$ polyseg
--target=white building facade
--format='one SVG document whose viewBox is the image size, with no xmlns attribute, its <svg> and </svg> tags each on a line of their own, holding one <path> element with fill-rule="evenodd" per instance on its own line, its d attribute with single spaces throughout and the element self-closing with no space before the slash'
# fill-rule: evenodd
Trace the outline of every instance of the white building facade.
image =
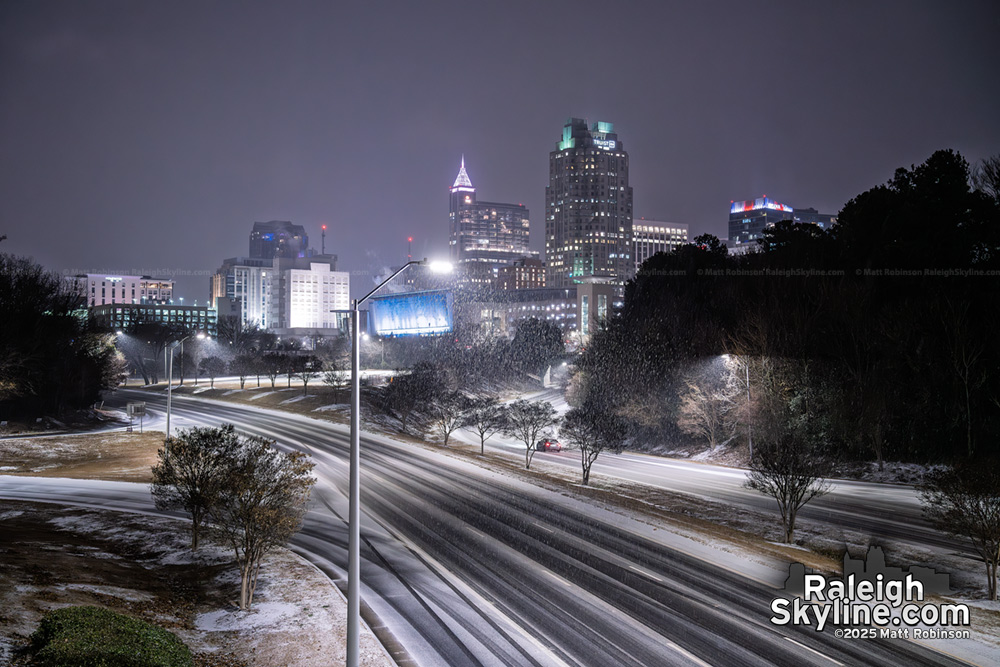
<svg viewBox="0 0 1000 667">
<path fill-rule="evenodd" d="M 80 297 L 87 307 L 116 304 L 168 304 L 172 301 L 174 284 L 172 280 L 156 279 L 146 276 L 132 276 L 97 274 L 82 274 L 66 278 L 69 291 Z"/>
<path fill-rule="evenodd" d="M 232 300 L 238 307 L 241 321 L 245 326 L 254 322 L 262 328 L 273 331 L 312 329 L 337 329 L 341 327 L 343 312 L 350 308 L 349 289 L 349 273 L 336 271 L 336 258 L 332 256 L 316 256 L 311 258 L 229 258 L 212 278 L 212 294 L 213 304 L 224 298 Z"/>
<path fill-rule="evenodd" d="M 283 293 L 274 303 L 280 308 L 277 321 L 284 323 L 279 328 L 339 329 L 338 311 L 344 311 L 350 309 L 349 290 L 349 273 L 331 270 L 331 263 L 313 261 L 308 269 L 293 268 L 280 271 L 279 286 Z"/>
<path fill-rule="evenodd" d="M 651 256 L 659 252 L 668 253 L 688 242 L 688 224 L 647 220 L 643 218 L 633 223 L 633 240 L 636 271 Z"/>
</svg>

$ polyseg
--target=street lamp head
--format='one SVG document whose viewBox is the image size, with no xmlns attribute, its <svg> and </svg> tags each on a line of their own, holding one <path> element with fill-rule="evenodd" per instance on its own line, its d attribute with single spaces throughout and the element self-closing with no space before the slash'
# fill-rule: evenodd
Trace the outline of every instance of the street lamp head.
<svg viewBox="0 0 1000 667">
<path fill-rule="evenodd" d="M 443 261 L 430 261 L 424 260 L 425 265 L 428 266 L 433 273 L 444 274 L 450 274 L 453 270 L 453 266 L 451 262 Z"/>
<path fill-rule="evenodd" d="M 120 330 L 119 330 L 115 332 L 115 335 L 119 337 L 124 336 L 124 331 Z"/>
</svg>

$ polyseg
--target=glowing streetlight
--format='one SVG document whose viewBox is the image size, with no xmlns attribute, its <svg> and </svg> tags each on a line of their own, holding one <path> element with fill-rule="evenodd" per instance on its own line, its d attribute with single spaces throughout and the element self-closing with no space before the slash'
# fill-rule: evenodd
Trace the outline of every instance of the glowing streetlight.
<svg viewBox="0 0 1000 667">
<path fill-rule="evenodd" d="M 181 339 L 170 344 L 167 349 L 169 349 L 169 368 L 168 372 L 167 405 L 166 431 L 165 442 L 169 440 L 171 432 L 170 424 L 172 400 L 172 373 L 174 353 L 174 349 L 181 345 L 181 350 L 183 350 L 182 346 L 184 341 L 192 337 L 190 334 Z M 205 333 L 199 333 L 195 336 L 199 339 L 205 338 Z"/>
<path fill-rule="evenodd" d="M 351 384 L 352 388 L 350 422 L 351 445 L 349 459 L 349 535 L 348 554 L 347 667 L 359 667 L 360 602 L 360 383 L 359 371 L 360 355 L 359 306 L 371 297 L 390 281 L 409 267 L 416 264 L 428 266 L 434 273 L 451 273 L 452 265 L 448 262 L 430 262 L 423 260 L 409 261 L 360 299 L 352 300 L 351 315 Z"/>
</svg>

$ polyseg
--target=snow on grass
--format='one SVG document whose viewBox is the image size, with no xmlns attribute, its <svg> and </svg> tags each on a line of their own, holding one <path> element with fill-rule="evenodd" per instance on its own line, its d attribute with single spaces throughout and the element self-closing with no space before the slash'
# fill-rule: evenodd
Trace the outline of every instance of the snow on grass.
<svg viewBox="0 0 1000 667">
<path fill-rule="evenodd" d="M 277 393 L 276 391 L 267 391 L 255 394 L 248 399 L 254 401 L 267 396 Z"/>
<path fill-rule="evenodd" d="M 10 664 L 14 653 L 15 647 L 12 641 L 8 638 L 0 636 L 0 664 L 5 665 Z"/>
<path fill-rule="evenodd" d="M 113 586 L 90 584 L 66 584 L 55 587 L 58 589 L 81 591 L 95 593 L 136 602 L 143 602 L 152 600 L 156 597 L 146 592 L 136 590 Z"/>
<path fill-rule="evenodd" d="M 194 623 L 197 630 L 206 633 L 238 633 L 240 640 L 260 665 L 294 665 L 298 667 L 326 667 L 344 663 L 346 656 L 346 603 L 340 593 L 322 572 L 312 564 L 284 549 L 272 552 L 265 558 L 251 609 L 244 611 L 234 607 L 197 614 Z M 373 667 L 392 667 L 393 661 L 364 624 L 360 639 L 360 664 Z M 231 569 L 216 577 L 216 584 L 239 589 L 238 573 Z"/>
<path fill-rule="evenodd" d="M 254 604 L 249 611 L 233 610 L 222 610 L 201 614 L 196 618 L 195 625 L 198 630 L 216 632 L 214 631 L 255 630 L 266 627 L 279 627 L 286 624 L 300 613 L 300 607 L 294 604 L 279 602 L 265 602 Z"/>
<path fill-rule="evenodd" d="M 61 529 L 85 535 L 94 535 L 124 544 L 143 544 L 147 551 L 147 557 L 143 559 L 136 558 L 138 562 L 154 561 L 158 563 L 176 565 L 195 564 L 217 564 L 231 561 L 234 557 L 226 548 L 212 544 L 203 545 L 197 552 L 190 551 L 190 535 L 187 521 L 172 521 L 168 524 L 173 530 L 165 530 L 163 520 L 158 520 L 139 515 L 129 515 L 129 520 L 135 524 L 130 527 L 124 526 L 104 513 L 89 512 L 81 515 L 49 518 L 49 523 Z"/>
<path fill-rule="evenodd" d="M 313 411 L 316 412 L 335 411 L 342 410 L 346 410 L 351 407 L 347 404 L 330 404 L 314 408 Z"/>
<path fill-rule="evenodd" d="M 281 401 L 280 405 L 288 404 L 300 401 L 308 397 L 304 395 L 300 395 Z"/>
</svg>

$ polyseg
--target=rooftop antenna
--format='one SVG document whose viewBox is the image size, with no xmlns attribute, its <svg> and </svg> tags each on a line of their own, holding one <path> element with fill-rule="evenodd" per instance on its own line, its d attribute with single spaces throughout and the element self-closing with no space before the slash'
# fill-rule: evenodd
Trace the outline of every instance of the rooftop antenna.
<svg viewBox="0 0 1000 667">
<path fill-rule="evenodd" d="M 408 261 L 412 261 L 412 245 L 413 237 L 409 236 L 407 240 L 408 240 L 408 250 L 407 259 Z"/>
<path fill-rule="evenodd" d="M 321 236 L 321 254 L 325 256 L 325 236 L 327 225 L 323 224 L 321 227 L 322 231 Z"/>
</svg>

